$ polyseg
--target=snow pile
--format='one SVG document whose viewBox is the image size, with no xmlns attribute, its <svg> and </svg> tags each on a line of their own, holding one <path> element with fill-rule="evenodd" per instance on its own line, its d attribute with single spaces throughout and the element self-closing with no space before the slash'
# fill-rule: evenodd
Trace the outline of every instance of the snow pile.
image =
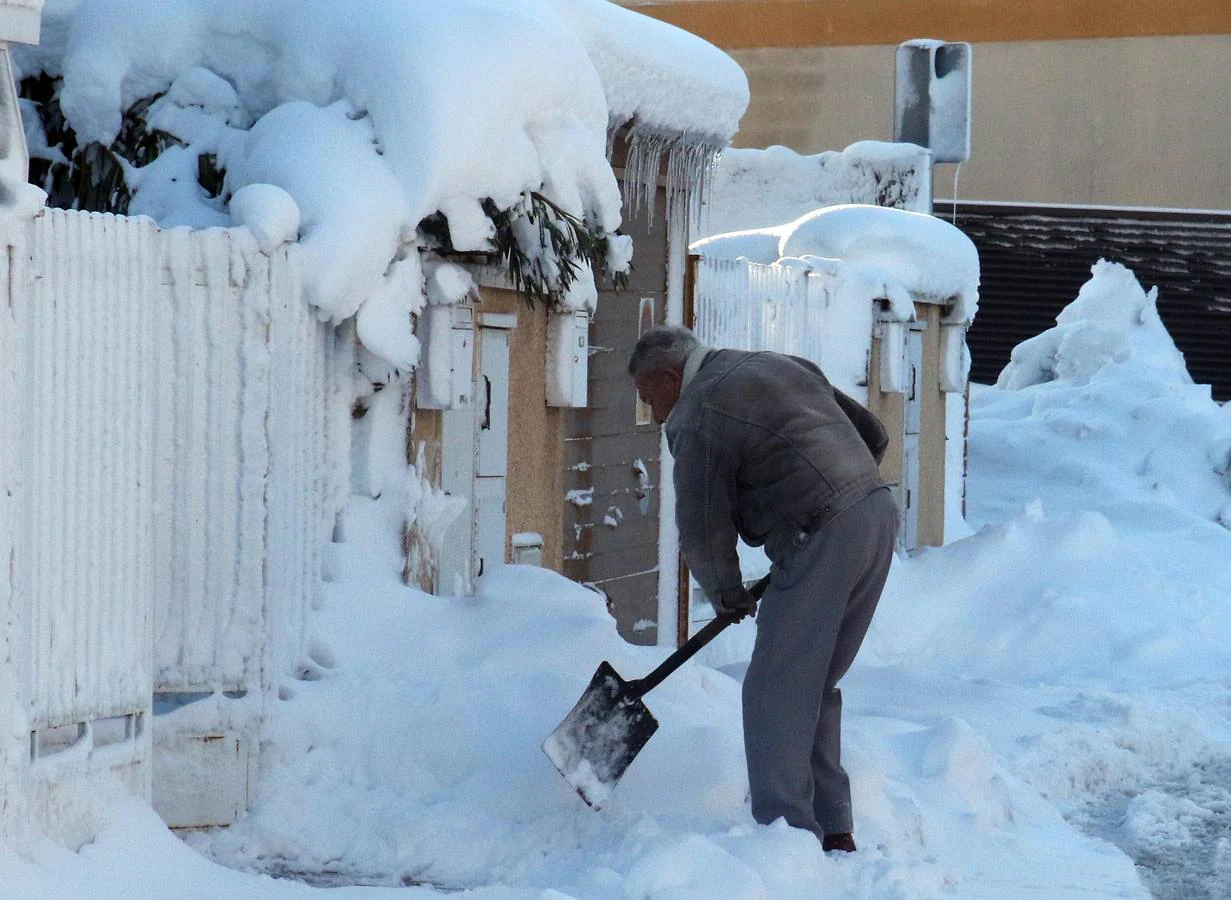
<svg viewBox="0 0 1231 900">
<path fill-rule="evenodd" d="M 561 210 L 617 244 L 622 200 L 606 155 L 609 128 L 626 122 L 668 137 L 704 163 L 731 138 L 748 98 L 743 74 L 727 56 L 688 34 L 598 0 L 456 0 L 446 3 L 371 0 L 352 5 L 319 0 L 179 0 L 154 5 L 133 0 L 65 0 L 46 9 L 44 46 L 19 52 L 21 73 L 63 75 L 60 108 L 81 141 L 112 142 L 133 102 L 165 92 L 149 110 L 148 123 L 180 140 L 147 166 L 130 172 L 133 214 L 149 214 L 165 225 L 255 224 L 266 240 L 291 235 L 290 207 L 266 191 L 276 222 L 256 219 L 251 206 L 227 209 L 223 202 L 258 184 L 281 187 L 299 208 L 308 297 L 329 320 L 344 321 L 366 304 L 378 304 L 360 335 L 397 366 L 410 367 L 418 359 L 406 320 L 422 306 L 421 274 L 413 263 L 395 277 L 392 265 L 443 240 L 455 251 L 494 251 L 496 209 L 524 222 L 528 192 L 540 192 Z M 211 156 L 225 175 L 222 197 L 209 199 L 197 184 L 198 159 Z M 448 233 L 428 240 L 419 225 L 439 211 Z M 550 269 L 553 250 L 539 247 L 538 256 Z"/>
<path fill-rule="evenodd" d="M 1201 675 L 1226 661 L 1226 641 L 1231 632 L 1231 612 L 1224 597 L 1201 595 L 1192 584 L 1172 582 L 1149 554 L 1120 532 L 1104 514 L 1075 512 L 1046 516 L 1043 502 L 1034 502 L 1015 520 L 987 525 L 974 536 L 937 552 L 927 552 L 899 571 L 878 616 L 871 652 L 882 662 L 964 673 L 1019 684 L 1064 682 L 1069 684 L 1140 683 Z"/>
<path fill-rule="evenodd" d="M 931 161 L 929 151 L 912 144 L 860 141 L 841 151 L 829 151 L 807 156 L 778 145 L 763 149 L 731 149 L 724 151 L 716 166 L 710 190 L 705 197 L 697 238 L 787 223 L 820 207 L 843 204 L 866 203 L 927 213 L 931 206 Z"/>
<path fill-rule="evenodd" d="M 1020 344 L 1012 351 L 1011 360 L 997 380 L 997 387 L 1015 390 L 1053 380 L 1087 384 L 1109 365 L 1131 363 L 1135 367 L 1149 369 L 1159 380 L 1181 384 L 1192 384 L 1183 359 L 1166 330 L 1157 311 L 1157 287 L 1145 292 L 1132 273 L 1121 264 L 1101 260 L 1092 267 L 1092 279 L 1083 286 L 1077 298 L 1056 316 L 1057 326 Z"/>
<path fill-rule="evenodd" d="M 945 320 L 952 322 L 972 322 L 978 304 L 979 262 L 977 251 L 968 237 L 952 225 L 934 216 L 897 209 L 855 204 L 818 209 L 784 225 L 734 232 L 694 242 L 691 249 L 701 255 L 724 259 L 744 259 L 765 264 L 800 258 L 810 268 L 855 278 L 867 284 L 881 286 L 881 296 L 892 297 L 906 292 L 925 298 L 953 301 Z"/>
<path fill-rule="evenodd" d="M 1212 521 L 1231 529 L 1231 412 L 1211 399 L 1208 386 L 1194 385 L 1155 308 L 1156 290 L 1145 293 L 1130 271 L 1117 263 L 1099 262 L 1076 300 L 1060 313 L 1057 326 L 1017 347 L 995 390 L 979 392 L 974 401 L 985 424 L 972 437 L 972 452 L 995 452 L 997 470 L 971 479 L 971 496 L 980 495 L 979 477 L 994 477 L 1018 507 L 1038 494 L 1037 480 L 1065 488 L 1043 499 L 1048 510 L 1091 509 L 1112 512 L 1124 504 L 1152 510 L 1160 528 L 1170 522 L 1191 529 Z M 1046 443 L 1051 452 L 1040 458 L 1038 449 Z M 994 510 L 999 516 L 1011 512 L 1002 506 Z"/>
</svg>

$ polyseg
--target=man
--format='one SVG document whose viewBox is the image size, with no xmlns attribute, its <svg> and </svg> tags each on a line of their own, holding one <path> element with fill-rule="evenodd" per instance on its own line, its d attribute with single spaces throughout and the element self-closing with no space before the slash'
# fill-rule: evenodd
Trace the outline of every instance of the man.
<svg viewBox="0 0 1231 900">
<path fill-rule="evenodd" d="M 852 663 L 866 633 L 885 581 L 897 538 L 897 505 L 876 468 L 888 442 L 886 432 L 873 415 L 830 385 L 818 367 L 805 360 L 774 353 L 708 348 L 683 327 L 657 326 L 644 333 L 628 364 L 639 395 L 665 430 L 674 461 L 677 515 L 682 550 L 692 573 L 719 615 L 754 615 L 758 604 L 743 585 L 737 553 L 737 534 L 753 547 L 763 545 L 773 565 L 770 583 L 761 600 L 756 641 L 743 686 L 743 722 L 753 817 L 763 825 L 780 818 L 819 837 L 825 850 L 855 851 L 849 781 L 840 761 L 841 695 L 836 685 Z"/>
</svg>

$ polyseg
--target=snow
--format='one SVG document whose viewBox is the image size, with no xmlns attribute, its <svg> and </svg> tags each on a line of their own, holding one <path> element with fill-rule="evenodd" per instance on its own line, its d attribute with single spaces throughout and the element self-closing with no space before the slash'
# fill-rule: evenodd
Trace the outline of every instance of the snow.
<svg viewBox="0 0 1231 900">
<path fill-rule="evenodd" d="M 145 806 L 131 802 L 99 806 L 109 822 L 96 841 L 74 855 L 30 834 L 0 850 L 0 879 L 21 897 L 157 897 L 176 884 L 176 896 L 308 897 L 311 887 L 254 873 L 299 877 L 344 896 L 378 896 L 380 884 L 415 897 L 453 888 L 477 898 L 798 897 L 932 898 L 1149 897 L 1222 896 L 1227 884 L 1225 807 L 1231 727 L 1226 645 L 1231 634 L 1231 532 L 1212 517 L 1230 497 L 1231 414 L 1175 368 L 1170 337 L 1152 326 L 1144 293 L 1124 270 L 1101 263 L 1058 329 L 1096 320 L 1135 354 L 1109 360 L 1086 344 L 1093 361 L 1019 387 L 976 387 L 972 400 L 970 537 L 896 561 L 864 651 L 846 682 L 846 764 L 853 780 L 859 854 L 822 855 L 813 837 L 782 825 L 755 826 L 748 813 L 739 712 L 740 683 L 756 625 L 739 624 L 645 698 L 661 726 L 598 813 L 587 808 L 539 749 L 606 658 L 625 679 L 643 676 L 668 652 L 621 642 L 601 596 L 538 567 L 501 567 L 483 576 L 473 597 L 432 597 L 400 584 L 399 511 L 415 504 L 412 485 L 377 484 L 379 499 L 352 497 L 326 561 L 326 591 L 312 625 L 313 674 L 286 686 L 270 710 L 259 796 L 250 814 L 232 827 L 173 839 Z"/>
<path fill-rule="evenodd" d="M 862 204 L 846 204 L 817 209 L 787 224 L 714 236 L 693 243 L 693 253 L 724 259 L 744 259 L 765 264 L 799 258 L 810 268 L 831 272 L 878 287 L 883 292 L 875 296 L 900 297 L 906 292 L 937 301 L 951 301 L 945 322 L 970 323 L 978 310 L 979 258 L 973 243 L 957 227 L 928 214 Z"/>
<path fill-rule="evenodd" d="M 340 323 L 365 308 L 358 327 L 362 342 L 397 368 L 413 366 L 418 357 L 407 319 L 417 311 L 424 288 L 415 265 L 402 266 L 399 281 L 390 270 L 408 259 L 407 247 L 427 253 L 415 229 L 437 210 L 446 217 L 450 244 L 458 251 L 493 250 L 494 226 L 482 204 L 490 200 L 501 210 L 514 208 L 528 191 L 541 191 L 566 212 L 613 236 L 608 262 L 627 267 L 629 243 L 614 236 L 621 222 L 621 195 L 606 155 L 609 129 L 632 121 L 645 159 L 657 167 L 660 149 L 698 178 L 714 152 L 728 142 L 747 103 L 747 84 L 738 66 L 719 50 L 682 31 L 600 0 L 459 0 L 447 4 L 374 0 L 347 5 L 326 0 L 172 0 L 158 5 L 134 0 L 63 0 L 45 11 L 44 46 L 19 52 L 21 74 L 62 74 L 61 109 L 81 141 L 111 142 L 132 102 L 165 91 L 150 111 L 150 123 L 185 142 L 131 175 L 133 213 L 152 216 L 162 225 L 212 226 L 253 220 L 253 211 L 233 202 L 250 185 L 275 185 L 299 206 L 307 296 L 325 318 Z M 223 196 L 210 199 L 196 183 L 196 159 L 209 153 L 225 173 Z M 583 272 L 564 303 L 570 308 L 594 307 L 593 273 Z M 289 220 L 280 214 L 275 236 L 290 234 Z M 551 269 L 553 250 L 541 257 Z"/>
<path fill-rule="evenodd" d="M 912 144 L 860 140 L 841 151 L 829 151 L 807 156 L 778 145 L 763 149 L 729 149 L 723 152 L 715 168 L 712 185 L 704 200 L 698 229 L 693 236 L 698 239 L 725 233 L 770 227 L 792 221 L 822 206 L 856 203 L 872 203 L 925 213 L 931 210 L 931 157 L 927 150 Z"/>
<path fill-rule="evenodd" d="M 230 203 L 230 210 L 236 224 L 249 227 L 263 253 L 270 254 L 282 243 L 295 242 L 298 238 L 301 216 L 298 206 L 288 193 L 277 186 L 265 184 L 250 184 L 237 190 Z"/>
<path fill-rule="evenodd" d="M 734 135 L 749 100 L 748 82 L 741 66 L 717 48 L 676 27 L 603 0 L 550 0 L 550 6 L 569 22 L 586 49 L 602 82 L 612 122 L 623 124 L 631 121 L 637 129 L 701 134 L 726 145 Z"/>
</svg>

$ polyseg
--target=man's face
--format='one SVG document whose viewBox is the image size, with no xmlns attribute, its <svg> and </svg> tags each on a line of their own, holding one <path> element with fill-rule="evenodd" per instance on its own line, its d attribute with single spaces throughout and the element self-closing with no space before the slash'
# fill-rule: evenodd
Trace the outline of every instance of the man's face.
<svg viewBox="0 0 1231 900">
<path fill-rule="evenodd" d="M 682 384 L 682 373 L 672 370 L 659 370 L 651 372 L 642 372 L 633 377 L 640 400 L 650 406 L 655 421 L 659 424 L 664 424 L 678 400 Z"/>
</svg>

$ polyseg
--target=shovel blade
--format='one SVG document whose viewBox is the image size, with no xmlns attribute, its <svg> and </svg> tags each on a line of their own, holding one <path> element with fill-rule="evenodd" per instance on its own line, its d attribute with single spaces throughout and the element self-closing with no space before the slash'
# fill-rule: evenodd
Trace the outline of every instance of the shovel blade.
<svg viewBox="0 0 1231 900">
<path fill-rule="evenodd" d="M 543 743 L 543 751 L 568 782 L 589 806 L 599 810 L 610 797 L 612 791 L 632 761 L 658 728 L 658 723 L 635 691 L 605 660 L 598 668 L 589 685 L 574 708 Z"/>
</svg>

